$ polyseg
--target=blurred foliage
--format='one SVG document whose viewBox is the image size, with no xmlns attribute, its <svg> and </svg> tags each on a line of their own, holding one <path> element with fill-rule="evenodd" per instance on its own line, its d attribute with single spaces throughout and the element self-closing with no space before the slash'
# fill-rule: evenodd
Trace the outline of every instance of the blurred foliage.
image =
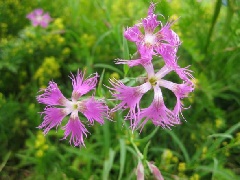
<svg viewBox="0 0 240 180">
<path fill-rule="evenodd" d="M 112 114 L 114 122 L 108 122 L 103 126 L 95 125 L 91 130 L 91 135 L 85 140 L 86 148 L 75 148 L 70 146 L 67 141 L 61 141 L 63 133 L 59 127 L 57 134 L 53 129 L 45 138 L 37 128 L 41 121 L 41 117 L 39 113 L 43 107 L 36 102 L 35 97 L 40 88 L 46 87 L 49 81 L 53 79 L 65 93 L 71 94 L 71 85 L 68 76 L 71 72 L 75 73 L 77 69 L 85 69 L 88 73 L 97 72 L 103 75 L 96 92 L 98 96 L 110 98 L 110 94 L 103 84 L 108 85 L 108 78 L 123 79 L 131 84 L 130 77 L 139 76 L 143 69 L 136 67 L 130 69 L 114 64 L 114 59 L 131 57 L 136 51 L 135 45 L 123 39 L 122 33 L 123 29 L 136 23 L 147 14 L 148 0 L 135 0 L 131 1 L 123 0 L 103 0 L 86 1 L 82 0 L 54 1 L 41 0 L 35 1 L 17 0 L 0 1 L 0 141 L 1 145 L 0 160 L 0 179 L 135 179 L 135 172 L 138 162 L 138 155 L 133 148 L 133 144 L 143 152 L 146 159 L 154 162 L 166 179 L 183 179 L 198 180 L 202 179 L 223 180 L 240 179 L 240 135 L 239 131 L 240 101 L 240 60 L 240 2 L 236 0 L 165 0 L 157 1 L 156 11 L 162 21 L 176 20 L 172 28 L 180 35 L 182 43 L 178 53 L 180 66 L 184 67 L 190 65 L 194 73 L 195 90 L 185 104 L 192 105 L 189 109 L 183 112 L 187 122 L 183 121 L 182 125 L 175 127 L 171 130 L 157 129 L 150 123 L 146 125 L 141 134 L 137 132 L 131 133 L 123 124 L 123 115 L 119 113 Z M 50 13 L 53 20 L 47 28 L 32 27 L 30 22 L 26 19 L 26 14 L 37 8 L 41 8 Z M 171 95 L 166 94 L 166 101 L 170 104 L 175 101 Z"/>
</svg>

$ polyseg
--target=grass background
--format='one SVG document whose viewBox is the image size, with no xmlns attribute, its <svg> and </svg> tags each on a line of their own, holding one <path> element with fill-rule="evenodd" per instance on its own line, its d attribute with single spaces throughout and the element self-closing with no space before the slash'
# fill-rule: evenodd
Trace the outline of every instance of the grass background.
<svg viewBox="0 0 240 180">
<path fill-rule="evenodd" d="M 96 125 L 88 129 L 91 133 L 85 141 L 86 148 L 71 147 L 68 142 L 59 140 L 64 136 L 62 130 L 51 130 L 46 137 L 36 128 L 42 120 L 38 112 L 42 111 L 44 107 L 37 103 L 35 98 L 40 88 L 46 87 L 50 79 L 56 81 L 67 98 L 71 95 L 71 83 L 68 76 L 71 72 L 75 73 L 79 69 L 85 69 L 87 73 L 99 72 L 102 78 L 96 91 L 96 96 L 110 98 L 110 94 L 103 84 L 108 85 L 108 79 L 114 77 L 119 79 L 138 76 L 145 71 L 137 67 L 129 70 L 120 65 L 114 65 L 114 58 L 128 58 L 137 51 L 134 43 L 128 42 L 123 38 L 123 29 L 134 24 L 146 15 L 149 4 L 148 0 L 95 0 L 91 1 L 79 0 L 59 0 L 55 1 L 41 0 L 36 1 L 20 0 L 0 1 L 0 142 L 1 146 L 0 157 L 0 179 L 136 179 L 135 172 L 138 161 L 138 156 L 133 146 L 134 143 L 148 161 L 154 161 L 156 166 L 160 169 L 165 179 L 185 179 L 196 180 L 200 179 L 225 180 L 240 179 L 240 124 L 239 120 L 240 112 L 240 72 L 240 24 L 240 2 L 236 0 L 165 0 L 157 1 L 156 12 L 165 16 L 159 18 L 164 24 L 170 19 L 179 19 L 172 27 L 180 36 L 182 44 L 178 52 L 180 67 L 190 66 L 194 73 L 196 88 L 185 103 L 192 106 L 188 110 L 183 112 L 186 119 L 181 125 L 168 130 L 154 127 L 151 123 L 147 124 L 140 135 L 139 132 L 130 133 L 128 128 L 122 125 L 123 117 L 121 113 L 113 114 L 115 122 L 106 121 L 104 126 Z M 37 8 L 41 8 L 50 13 L 53 20 L 48 28 L 32 27 L 25 15 Z M 175 100 L 173 95 L 166 92 L 165 100 L 169 105 Z M 147 179 L 151 179 L 151 175 L 146 173 Z M 108 106 L 113 107 L 111 100 Z M 169 75 L 170 80 L 176 78 Z M 160 63 L 155 67 L 161 67 Z"/>
</svg>

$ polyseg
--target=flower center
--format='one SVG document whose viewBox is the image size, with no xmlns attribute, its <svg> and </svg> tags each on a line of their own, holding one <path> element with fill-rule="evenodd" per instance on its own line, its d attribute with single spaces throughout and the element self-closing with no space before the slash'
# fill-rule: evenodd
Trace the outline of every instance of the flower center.
<svg viewBox="0 0 240 180">
<path fill-rule="evenodd" d="M 157 79 L 155 77 L 151 77 L 149 80 L 149 83 L 153 86 L 157 85 Z"/>
<path fill-rule="evenodd" d="M 37 16 L 36 19 L 38 22 L 41 22 L 43 18 L 42 16 Z"/>
<path fill-rule="evenodd" d="M 76 110 L 78 109 L 78 106 L 75 102 L 73 105 L 73 109 Z"/>
<path fill-rule="evenodd" d="M 155 40 L 155 35 L 150 34 L 146 34 L 144 39 L 145 43 L 145 44 L 150 46 L 154 44 Z"/>
</svg>

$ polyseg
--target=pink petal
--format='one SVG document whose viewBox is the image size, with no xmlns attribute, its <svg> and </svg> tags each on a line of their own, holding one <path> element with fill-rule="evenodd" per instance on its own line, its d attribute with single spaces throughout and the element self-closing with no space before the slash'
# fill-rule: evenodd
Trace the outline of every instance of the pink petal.
<svg viewBox="0 0 240 180">
<path fill-rule="evenodd" d="M 73 100 L 77 100 L 83 95 L 89 92 L 90 90 L 94 89 L 97 83 L 98 74 L 96 73 L 95 72 L 95 76 L 90 78 L 90 76 L 88 79 L 84 80 L 84 73 L 83 73 L 80 71 L 79 70 L 76 76 L 76 77 L 72 74 L 71 78 L 72 80 L 72 84 L 73 88 L 72 97 Z"/>
<path fill-rule="evenodd" d="M 138 165 L 136 170 L 137 180 L 144 180 L 144 168 L 143 164 L 139 161 Z"/>
<path fill-rule="evenodd" d="M 124 37 L 130 41 L 135 42 L 140 42 L 143 38 L 143 36 L 141 32 L 137 26 L 135 24 L 135 26 L 127 28 L 124 33 Z"/>
<path fill-rule="evenodd" d="M 145 34 L 148 33 L 153 33 L 155 29 L 160 23 L 161 22 L 157 21 L 157 15 L 153 14 L 149 15 L 148 16 L 148 17 L 143 19 L 142 22 L 145 32 Z"/>
<path fill-rule="evenodd" d="M 151 46 L 145 44 L 144 40 L 143 42 L 139 43 L 137 43 L 137 47 L 142 59 L 152 59 L 152 56 L 156 54 L 153 50 L 154 50 L 153 47 L 155 47 L 151 45 Z"/>
<path fill-rule="evenodd" d="M 44 119 L 40 126 L 38 128 L 44 129 L 44 134 L 47 134 L 49 130 L 56 126 L 57 128 L 60 125 L 63 119 L 68 113 L 69 112 L 67 112 L 62 108 L 46 107 L 43 113 L 44 115 L 45 113 Z"/>
<path fill-rule="evenodd" d="M 126 86 L 120 81 L 116 81 L 111 81 L 110 82 L 113 87 L 109 89 L 112 90 L 116 93 L 112 93 L 113 97 L 115 97 L 116 100 L 120 100 L 121 102 L 112 109 L 113 112 L 119 110 L 124 109 L 122 110 L 130 108 L 129 109 L 129 111 L 125 119 L 127 119 L 131 120 L 131 126 L 134 130 L 135 126 L 135 122 L 140 112 L 140 106 L 139 108 L 140 101 L 142 97 L 147 91 L 151 89 L 151 84 L 148 82 L 145 83 L 140 86 L 134 87 L 130 87 Z"/>
<path fill-rule="evenodd" d="M 30 13 L 26 16 L 29 20 L 33 20 L 35 17 L 34 13 L 32 13 L 34 12 Z"/>
<path fill-rule="evenodd" d="M 68 101 L 63 95 L 59 89 L 56 83 L 52 81 L 51 82 L 50 80 L 49 85 L 44 91 L 44 93 L 38 96 L 37 95 L 37 100 L 40 104 L 41 103 L 48 105 L 58 105 L 65 106 Z"/>
<path fill-rule="evenodd" d="M 116 64 L 126 64 L 130 67 L 141 65 L 144 66 L 144 64 L 146 64 L 150 62 L 151 62 L 152 59 L 141 59 L 131 60 L 127 60 L 117 59 Z"/>
<path fill-rule="evenodd" d="M 161 34 L 162 40 L 166 41 L 167 42 L 172 46 L 179 46 L 181 42 L 180 41 L 179 37 L 174 31 L 170 29 L 170 26 L 174 23 L 172 22 L 168 23 L 157 33 Z"/>
<path fill-rule="evenodd" d="M 179 114 L 181 114 L 183 118 L 184 118 L 182 114 L 183 105 L 181 101 L 182 98 L 187 97 L 189 93 L 193 91 L 193 89 L 194 89 L 192 84 L 182 83 L 184 84 L 178 84 L 165 80 L 162 79 L 158 81 L 159 85 L 164 87 L 172 91 L 175 95 L 177 99 L 177 101 L 173 111 L 174 115 L 179 119 Z"/>
<path fill-rule="evenodd" d="M 168 109 L 165 105 L 163 100 L 162 93 L 159 87 L 155 86 L 154 89 L 154 99 L 150 106 L 148 108 L 142 109 L 139 119 L 138 123 L 140 123 L 140 120 L 143 119 L 143 121 L 141 125 L 140 124 L 141 130 L 149 119 L 150 119 L 155 126 L 160 126 L 164 128 L 169 128 L 175 124 L 179 124 L 179 120 L 174 116 L 173 112 Z"/>
<path fill-rule="evenodd" d="M 177 51 L 176 47 L 173 47 L 167 44 L 160 44 L 160 45 L 155 47 L 155 49 L 162 57 L 166 65 L 167 65 L 173 69 L 177 66 L 177 57 L 176 55 Z"/>
<path fill-rule="evenodd" d="M 51 18 L 48 13 L 47 13 L 43 15 L 42 18 L 41 22 L 38 23 L 44 28 L 46 28 L 51 20 Z"/>
<path fill-rule="evenodd" d="M 157 180 L 164 180 L 163 176 L 162 176 L 160 171 L 155 165 L 151 163 L 147 163 L 149 168 L 151 172 L 155 178 Z"/>
<path fill-rule="evenodd" d="M 104 101 L 96 100 L 92 97 L 88 99 L 86 99 L 82 101 L 78 104 L 78 110 L 84 114 L 90 123 L 91 124 L 93 124 L 95 120 L 96 121 L 101 124 L 104 124 L 104 117 L 109 118 L 108 115 L 108 106 L 106 106 Z"/>
<path fill-rule="evenodd" d="M 43 14 L 43 10 L 41 9 L 36 9 L 32 12 L 37 16 L 41 16 Z"/>
<path fill-rule="evenodd" d="M 62 139 L 66 139 L 69 135 L 70 136 L 70 140 L 69 141 L 71 145 L 74 144 L 74 146 L 85 146 L 84 141 L 84 136 L 87 137 L 87 133 L 89 133 L 87 129 L 85 127 L 81 122 L 79 119 L 79 117 L 73 117 L 71 116 L 68 122 L 62 129 L 65 130 L 64 134 L 64 138 Z"/>
</svg>

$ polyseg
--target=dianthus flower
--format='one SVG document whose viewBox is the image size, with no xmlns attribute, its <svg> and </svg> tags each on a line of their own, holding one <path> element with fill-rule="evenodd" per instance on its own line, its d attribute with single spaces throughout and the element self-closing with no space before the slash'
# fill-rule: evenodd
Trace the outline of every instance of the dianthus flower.
<svg viewBox="0 0 240 180">
<path fill-rule="evenodd" d="M 38 25 L 44 28 L 48 26 L 49 23 L 52 19 L 48 13 L 43 13 L 45 12 L 41 9 L 35 9 L 33 12 L 29 13 L 26 17 L 31 21 L 33 26 L 38 26 Z"/>
<path fill-rule="evenodd" d="M 155 178 L 153 179 L 160 180 L 164 180 L 164 179 L 160 171 L 153 163 L 154 162 L 147 162 L 147 165 L 151 173 L 151 175 Z M 142 162 L 140 160 L 139 162 L 136 169 L 137 180 L 142 180 L 146 179 L 144 177 L 145 172 L 144 174 L 144 167 Z"/>
<path fill-rule="evenodd" d="M 80 119 L 78 115 L 79 112 L 83 114 L 86 118 L 88 122 L 88 124 L 93 125 L 95 121 L 102 125 L 104 122 L 104 117 L 108 117 L 108 108 L 103 100 L 96 100 L 93 96 L 86 98 L 81 97 L 95 88 L 97 81 L 98 76 L 96 73 L 93 77 L 89 77 L 84 80 L 84 73 L 78 71 L 77 76 L 71 75 L 73 90 L 71 100 L 66 99 L 55 82 L 51 81 L 49 82 L 49 86 L 45 89 L 43 94 L 37 96 L 37 102 L 47 105 L 42 114 L 44 114 L 44 119 L 39 128 L 44 129 L 45 136 L 53 127 L 58 127 L 62 122 L 65 117 L 70 114 L 70 117 L 67 123 L 62 129 L 65 130 L 63 140 L 70 136 L 70 144 L 74 143 L 74 146 L 85 146 L 84 141 L 84 136 L 87 137 L 87 133 L 89 133 L 82 121 Z"/>
<path fill-rule="evenodd" d="M 125 86 L 120 80 L 110 80 L 111 87 L 109 87 L 114 98 L 120 101 L 112 110 L 114 112 L 120 110 L 130 109 L 125 118 L 125 120 L 130 120 L 131 127 L 133 130 L 139 127 L 143 128 L 147 121 L 151 120 L 154 125 L 169 128 L 176 124 L 180 124 L 180 115 L 182 115 L 183 105 L 181 101 L 183 98 L 187 97 L 189 93 L 193 91 L 194 88 L 191 80 L 193 77 L 190 70 L 186 68 L 182 68 L 178 65 L 176 53 L 180 42 L 178 35 L 170 29 L 170 23 L 160 29 L 161 30 L 154 34 L 153 32 L 156 27 L 162 23 L 155 20 L 157 16 L 153 13 L 154 7 L 153 3 L 149 6 L 148 17 L 141 20 L 145 31 L 145 36 L 140 31 L 137 25 L 126 30 L 124 34 L 127 39 L 136 43 L 140 58 L 135 60 L 124 60 L 118 59 L 116 63 L 119 64 L 126 64 L 131 67 L 141 65 L 146 71 L 145 82 L 138 86 L 134 87 Z M 176 97 L 176 103 L 172 110 L 165 105 L 161 88 L 166 88 L 173 92 Z M 141 108 L 140 105 L 142 97 L 151 89 L 152 89 L 154 93 L 153 100 L 149 107 L 145 108 Z M 165 65 L 159 70 L 155 72 L 152 61 L 153 56 L 158 56 L 163 58 Z M 179 84 L 163 79 L 169 72 L 175 72 L 183 82 Z"/>
<path fill-rule="evenodd" d="M 159 21 L 157 20 L 157 16 L 158 15 L 154 14 L 155 5 L 156 4 L 152 3 L 151 4 L 148 11 L 148 15 L 147 17 L 142 19 L 140 23 L 137 24 L 132 27 L 127 28 L 125 32 L 124 33 L 124 37 L 130 41 L 135 42 L 137 46 L 139 54 L 141 55 L 141 59 L 148 59 L 152 57 L 152 55 L 158 55 L 162 56 L 162 57 L 166 63 L 167 64 L 172 66 L 176 64 L 175 63 L 174 61 L 178 47 L 180 44 L 180 40 L 178 35 L 172 30 L 170 28 L 173 23 L 174 22 L 169 22 L 164 25 Z M 143 29 L 144 33 L 140 32 L 143 26 Z M 157 28 L 161 29 L 157 31 L 156 28 Z"/>
</svg>

